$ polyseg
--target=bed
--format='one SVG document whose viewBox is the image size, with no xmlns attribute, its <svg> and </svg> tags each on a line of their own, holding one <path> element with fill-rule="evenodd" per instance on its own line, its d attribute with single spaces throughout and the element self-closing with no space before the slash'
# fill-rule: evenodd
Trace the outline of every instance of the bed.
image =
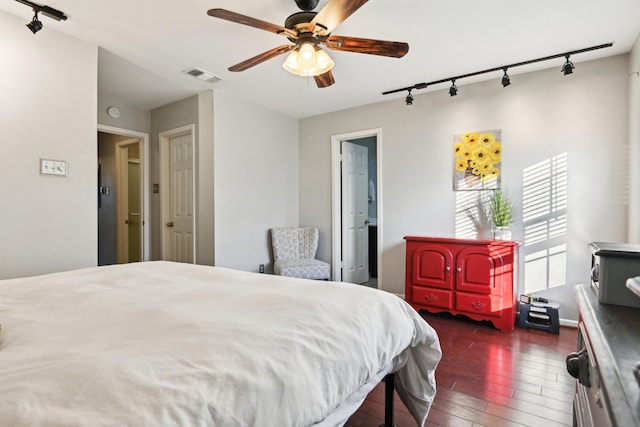
<svg viewBox="0 0 640 427">
<path fill-rule="evenodd" d="M 0 280 L 0 421 L 6 426 L 341 426 L 363 402 L 368 392 L 389 374 L 394 373 L 396 391 L 420 426 L 424 424 L 435 394 L 435 370 L 441 354 L 437 333 L 402 299 L 389 293 L 346 283 L 294 279 L 206 266 L 157 261 L 90 268 L 19 279 Z"/>
</svg>

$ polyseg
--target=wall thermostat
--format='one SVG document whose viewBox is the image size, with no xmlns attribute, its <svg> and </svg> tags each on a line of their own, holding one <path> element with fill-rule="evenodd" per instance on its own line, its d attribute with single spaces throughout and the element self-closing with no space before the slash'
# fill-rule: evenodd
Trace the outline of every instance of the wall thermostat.
<svg viewBox="0 0 640 427">
<path fill-rule="evenodd" d="M 117 107 L 111 106 L 112 107 L 108 107 L 107 112 L 110 117 L 115 118 L 119 118 L 120 116 L 120 111 Z"/>
</svg>

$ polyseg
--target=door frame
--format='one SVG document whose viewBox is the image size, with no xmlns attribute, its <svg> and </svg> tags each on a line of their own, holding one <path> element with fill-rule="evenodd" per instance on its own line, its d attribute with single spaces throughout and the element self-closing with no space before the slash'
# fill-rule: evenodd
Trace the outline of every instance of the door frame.
<svg viewBox="0 0 640 427">
<path fill-rule="evenodd" d="M 381 289 L 382 270 L 383 268 L 380 254 L 383 247 L 383 228 L 382 214 L 383 198 L 381 185 L 382 181 L 382 128 L 374 128 L 354 132 L 332 135 L 331 140 L 331 167 L 332 187 L 331 191 L 332 203 L 332 260 L 331 264 L 332 272 L 332 280 L 337 281 L 342 281 L 342 231 L 341 198 L 342 189 L 341 180 L 341 142 L 344 140 L 350 140 L 371 137 L 376 137 L 376 179 L 378 184 L 376 190 L 377 218 L 377 225 L 378 229 L 377 238 L 377 254 L 376 254 L 378 270 L 378 288 Z"/>
<path fill-rule="evenodd" d="M 141 154 L 140 159 L 141 163 L 142 199 L 142 217 L 143 223 L 141 224 L 143 244 L 143 261 L 147 261 L 151 259 L 150 240 L 149 236 L 150 224 L 150 185 L 149 134 L 122 128 L 105 125 L 98 123 L 97 127 L 97 131 L 112 134 L 139 139 L 141 146 Z"/>
<path fill-rule="evenodd" d="M 193 193 L 192 197 L 193 203 L 193 263 L 196 264 L 197 255 L 196 251 L 197 247 L 197 231 L 196 188 L 196 177 L 197 173 L 196 164 L 195 125 L 194 123 L 165 131 L 159 133 L 159 158 L 160 194 L 161 206 L 160 213 L 161 259 L 166 259 L 168 251 L 169 237 L 169 230 L 165 225 L 170 214 L 170 208 L 169 203 L 170 199 L 168 191 L 170 180 L 169 172 L 170 168 L 169 164 L 170 160 L 169 143 L 171 138 L 188 134 L 191 134 L 192 152 L 192 165 L 193 171 L 192 178 L 193 180 L 192 185 Z"/>
</svg>

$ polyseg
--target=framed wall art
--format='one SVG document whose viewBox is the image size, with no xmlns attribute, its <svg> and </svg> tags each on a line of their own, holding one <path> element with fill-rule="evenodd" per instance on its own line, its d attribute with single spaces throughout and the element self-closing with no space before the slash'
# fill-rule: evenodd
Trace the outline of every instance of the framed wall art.
<svg viewBox="0 0 640 427">
<path fill-rule="evenodd" d="M 453 190 L 458 191 L 499 189 L 500 183 L 502 153 L 501 130 L 471 131 L 460 135 L 454 135 L 454 145 L 453 149 L 454 165 Z"/>
</svg>

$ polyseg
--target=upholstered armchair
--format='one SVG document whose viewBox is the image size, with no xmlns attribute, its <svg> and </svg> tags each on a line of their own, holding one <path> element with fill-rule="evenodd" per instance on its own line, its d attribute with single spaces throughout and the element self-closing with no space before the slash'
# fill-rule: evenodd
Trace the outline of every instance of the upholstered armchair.
<svg viewBox="0 0 640 427">
<path fill-rule="evenodd" d="M 329 280 L 330 276 L 330 265 L 323 261 L 315 259 L 319 237 L 319 232 L 317 228 L 309 227 L 303 227 L 299 228 L 271 228 L 271 237 L 274 260 L 273 274 L 285 276 L 319 280 Z"/>
</svg>

